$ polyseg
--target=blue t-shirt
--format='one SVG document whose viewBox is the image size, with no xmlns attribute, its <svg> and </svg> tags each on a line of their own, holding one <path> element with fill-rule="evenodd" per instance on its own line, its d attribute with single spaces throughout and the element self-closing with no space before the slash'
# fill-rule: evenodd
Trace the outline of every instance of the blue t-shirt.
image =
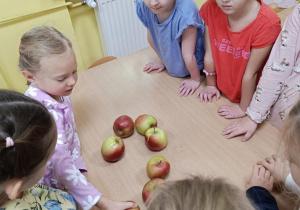
<svg viewBox="0 0 300 210">
<path fill-rule="evenodd" d="M 195 56 L 199 67 L 199 71 L 203 69 L 203 63 L 205 50 L 204 37 L 204 25 L 199 13 L 197 5 L 195 4 L 193 0 L 176 0 L 176 2 L 172 13 L 169 18 L 159 25 L 159 23 L 156 15 L 144 4 L 143 0 L 136 0 L 136 9 L 138 17 L 145 26 L 149 30 L 154 44 L 157 52 L 162 60 L 168 72 L 171 76 L 180 77 L 184 77 L 189 75 L 189 72 L 185 64 L 182 56 L 181 43 L 181 38 L 184 30 L 190 26 L 194 26 L 197 30 L 197 37 L 195 49 Z"/>
</svg>

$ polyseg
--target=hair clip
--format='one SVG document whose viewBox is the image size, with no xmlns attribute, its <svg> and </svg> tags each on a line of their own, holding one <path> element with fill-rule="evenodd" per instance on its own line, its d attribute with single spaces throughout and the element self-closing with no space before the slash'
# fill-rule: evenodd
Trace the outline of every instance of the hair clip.
<svg viewBox="0 0 300 210">
<path fill-rule="evenodd" d="M 14 146 L 14 142 L 11 137 L 6 137 L 6 148 L 13 146 Z"/>
</svg>

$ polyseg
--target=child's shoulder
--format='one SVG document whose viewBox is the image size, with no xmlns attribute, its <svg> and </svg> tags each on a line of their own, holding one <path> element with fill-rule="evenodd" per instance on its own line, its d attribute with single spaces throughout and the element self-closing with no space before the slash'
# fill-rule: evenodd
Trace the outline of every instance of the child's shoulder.
<svg viewBox="0 0 300 210">
<path fill-rule="evenodd" d="M 175 9 L 181 11 L 183 13 L 188 14 L 188 12 L 194 11 L 198 12 L 198 10 L 199 10 L 197 5 L 196 4 L 193 0 L 177 0 L 175 6 L 174 10 Z"/>
<path fill-rule="evenodd" d="M 48 94 L 43 91 L 36 86 L 32 84 L 30 84 L 26 92 L 25 91 L 25 95 L 36 100 L 40 102 L 42 102 L 43 99 L 48 97 Z"/>
<path fill-rule="evenodd" d="M 208 0 L 201 6 L 200 11 L 200 13 L 204 13 L 202 12 L 208 13 L 206 12 L 210 13 L 214 13 L 212 14 L 219 13 L 221 11 L 215 0 Z"/>
<path fill-rule="evenodd" d="M 259 12 L 261 17 L 267 20 L 268 22 L 277 24 L 279 22 L 280 24 L 280 19 L 277 14 L 277 13 L 273 11 L 270 7 L 261 1 L 259 1 L 261 4 L 261 8 Z"/>
<path fill-rule="evenodd" d="M 61 103 L 57 101 L 44 91 L 40 89 L 36 86 L 32 84 L 30 84 L 29 87 L 25 93 L 25 95 L 38 101 L 45 106 L 48 110 L 51 109 L 62 109 L 66 107 L 66 106 L 70 106 L 71 103 L 70 96 L 63 96 L 63 102 Z"/>
</svg>

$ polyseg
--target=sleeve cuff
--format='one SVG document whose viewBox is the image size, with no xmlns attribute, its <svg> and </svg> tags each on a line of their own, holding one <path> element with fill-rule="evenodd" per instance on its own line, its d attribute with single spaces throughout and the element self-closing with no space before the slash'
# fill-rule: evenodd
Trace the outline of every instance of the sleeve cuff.
<svg viewBox="0 0 300 210">
<path fill-rule="evenodd" d="M 278 210 L 277 202 L 276 201 L 272 194 L 266 189 L 262 187 L 256 186 L 249 188 L 246 192 L 247 197 L 250 199 L 257 209 L 267 209 Z"/>
<path fill-rule="evenodd" d="M 285 183 L 286 188 L 294 193 L 298 195 L 300 195 L 300 187 L 297 185 L 292 176 L 290 172 L 289 174 L 286 178 Z"/>
<path fill-rule="evenodd" d="M 266 116 L 262 116 L 260 113 L 251 111 L 249 107 L 248 107 L 246 111 L 246 113 L 253 121 L 257 123 L 261 123 L 265 120 L 267 115 Z"/>
</svg>

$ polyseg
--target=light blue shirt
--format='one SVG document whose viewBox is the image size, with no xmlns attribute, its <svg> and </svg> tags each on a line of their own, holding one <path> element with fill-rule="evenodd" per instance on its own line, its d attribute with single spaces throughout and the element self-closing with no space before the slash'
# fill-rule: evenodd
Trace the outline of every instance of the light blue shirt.
<svg viewBox="0 0 300 210">
<path fill-rule="evenodd" d="M 159 23 L 156 15 L 144 4 L 143 0 L 136 0 L 136 9 L 138 17 L 145 26 L 149 30 L 154 44 L 157 52 L 158 53 L 168 72 L 171 76 L 180 77 L 184 77 L 189 75 L 189 72 L 184 62 L 182 54 L 181 45 L 181 38 L 184 30 L 190 26 L 194 26 L 197 30 L 197 37 L 195 49 L 195 55 L 199 69 L 199 70 L 203 70 L 203 63 L 205 50 L 204 37 L 204 25 L 202 20 L 199 15 L 199 11 L 197 6 L 193 0 L 176 0 L 176 2 L 172 13 L 167 20 L 160 24 Z"/>
</svg>

